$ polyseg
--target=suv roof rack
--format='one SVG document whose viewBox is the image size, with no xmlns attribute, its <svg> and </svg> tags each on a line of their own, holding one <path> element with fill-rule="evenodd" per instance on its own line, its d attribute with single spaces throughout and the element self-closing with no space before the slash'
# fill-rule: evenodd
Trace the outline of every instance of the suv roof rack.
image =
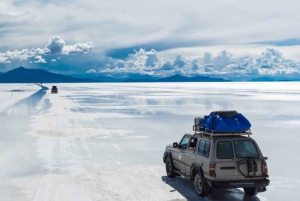
<svg viewBox="0 0 300 201">
<path fill-rule="evenodd" d="M 198 134 L 203 135 L 209 135 L 210 137 L 217 136 L 236 136 L 247 135 L 249 138 L 251 134 L 252 136 L 253 134 L 253 132 L 252 134 L 251 129 L 245 131 L 237 132 L 221 132 L 213 130 L 211 131 L 213 132 L 208 132 L 207 133 L 206 128 L 201 127 L 197 126 L 193 126 L 193 130 L 195 131 L 194 135 Z M 196 128 L 198 127 L 198 129 Z"/>
</svg>

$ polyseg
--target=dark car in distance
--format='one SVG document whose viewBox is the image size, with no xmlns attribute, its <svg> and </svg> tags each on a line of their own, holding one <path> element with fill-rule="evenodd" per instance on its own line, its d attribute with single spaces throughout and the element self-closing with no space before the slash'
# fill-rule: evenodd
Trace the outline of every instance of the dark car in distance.
<svg viewBox="0 0 300 201">
<path fill-rule="evenodd" d="M 58 91 L 57 86 L 52 86 L 51 93 L 58 93 Z"/>
</svg>

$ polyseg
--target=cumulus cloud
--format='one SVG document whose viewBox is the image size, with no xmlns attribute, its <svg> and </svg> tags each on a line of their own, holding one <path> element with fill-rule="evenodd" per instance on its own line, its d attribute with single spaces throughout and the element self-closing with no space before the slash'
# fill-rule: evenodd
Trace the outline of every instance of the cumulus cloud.
<svg viewBox="0 0 300 201">
<path fill-rule="evenodd" d="M 33 62 L 36 63 L 47 63 L 45 59 L 43 58 L 41 58 L 43 57 L 39 55 L 34 57 L 36 60 Z"/>
<path fill-rule="evenodd" d="M 168 76 L 174 74 L 178 74 L 190 76 L 201 75 L 228 77 L 232 78 L 237 77 L 256 77 L 269 75 L 270 76 L 276 76 L 285 75 L 298 76 L 300 69 L 300 64 L 292 60 L 284 58 L 281 52 L 274 49 L 267 49 L 258 55 L 242 55 L 244 56 L 235 55 L 227 51 L 223 51 L 218 54 L 214 55 L 208 52 L 206 52 L 198 57 L 191 59 L 187 59 L 181 55 L 176 55 L 172 58 L 167 59 L 161 58 L 155 50 L 148 51 L 141 49 L 135 52 L 135 54 L 131 55 L 125 60 L 115 60 L 110 57 L 107 67 L 99 69 L 99 72 L 120 73 L 120 72 L 127 73 L 134 73 L 149 74 L 160 77 Z"/>
<path fill-rule="evenodd" d="M 59 36 L 55 36 L 53 37 L 48 41 L 50 42 L 46 45 L 46 49 L 47 47 L 53 55 L 55 53 L 60 53 L 62 52 L 65 45 L 65 41 L 63 41 L 63 39 Z"/>
<path fill-rule="evenodd" d="M 56 62 L 56 59 L 53 59 L 50 61 L 55 62 Z"/>
<path fill-rule="evenodd" d="M 176 55 L 175 59 L 173 61 L 173 66 L 181 68 L 186 64 L 186 62 L 184 58 L 185 57 L 183 57 L 180 55 Z"/>
<path fill-rule="evenodd" d="M 63 54 L 80 54 L 87 53 L 91 51 L 92 51 L 93 47 L 93 44 L 90 42 L 86 43 L 78 43 L 72 46 L 70 45 L 65 46 L 63 49 Z"/>
<path fill-rule="evenodd" d="M 77 43 L 73 45 L 66 45 L 65 41 L 59 36 L 54 36 L 49 40 L 48 44 L 46 44 L 45 48 L 34 48 L 28 49 L 28 48 L 20 50 L 9 51 L 2 53 L 0 53 L 0 63 L 9 63 L 14 60 L 23 61 L 23 60 L 27 60 L 29 58 L 37 58 L 35 57 L 40 56 L 44 55 L 45 56 L 53 54 L 70 55 L 81 54 L 85 54 L 93 50 L 93 45 L 91 42 L 83 43 Z M 43 60 L 38 59 L 39 63 L 44 63 Z M 60 57 L 56 58 L 60 60 Z"/>
<path fill-rule="evenodd" d="M 91 69 L 87 71 L 86 72 L 86 73 L 91 74 L 92 73 L 96 73 L 96 70 L 95 69 Z"/>
</svg>

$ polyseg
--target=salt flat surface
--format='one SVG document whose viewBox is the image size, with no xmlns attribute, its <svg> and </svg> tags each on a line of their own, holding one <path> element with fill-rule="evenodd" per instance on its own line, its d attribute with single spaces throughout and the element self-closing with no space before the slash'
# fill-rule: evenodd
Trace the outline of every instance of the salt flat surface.
<svg viewBox="0 0 300 201">
<path fill-rule="evenodd" d="M 40 91 L 35 95 L 8 108 L 12 112 L 0 114 L 0 120 L 3 124 L 1 133 L 0 150 L 0 198 L 6 200 L 161 200 L 299 200 L 300 177 L 298 173 L 300 159 L 298 155 L 300 138 L 298 129 L 300 124 L 300 83 L 125 83 L 120 84 L 56 84 L 60 93 L 51 95 L 49 91 Z M 200 198 L 195 194 L 192 183 L 185 179 L 180 178 L 170 179 L 166 177 L 162 156 L 166 145 L 180 140 L 184 133 L 192 133 L 193 118 L 207 114 L 215 110 L 233 110 L 241 111 L 252 123 L 253 138 L 257 141 L 264 155 L 269 157 L 268 164 L 271 183 L 267 191 L 252 198 L 246 197 L 242 189 L 218 190 L 211 196 Z"/>
<path fill-rule="evenodd" d="M 40 89 L 41 88 L 37 85 L 33 84 L 0 84 L 0 111 L 12 105 L 22 99 L 27 97 L 31 95 Z"/>
</svg>

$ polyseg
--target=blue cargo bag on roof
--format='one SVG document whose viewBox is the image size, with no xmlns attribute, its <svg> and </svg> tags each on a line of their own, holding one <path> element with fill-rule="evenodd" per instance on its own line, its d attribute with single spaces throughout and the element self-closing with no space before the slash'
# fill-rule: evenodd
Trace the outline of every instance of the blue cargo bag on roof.
<svg viewBox="0 0 300 201">
<path fill-rule="evenodd" d="M 249 130 L 251 126 L 250 122 L 245 118 L 242 114 L 235 111 L 214 111 L 216 112 L 211 112 L 209 116 L 204 116 L 204 119 L 202 123 L 202 127 L 207 131 L 205 132 L 241 132 Z"/>
</svg>

